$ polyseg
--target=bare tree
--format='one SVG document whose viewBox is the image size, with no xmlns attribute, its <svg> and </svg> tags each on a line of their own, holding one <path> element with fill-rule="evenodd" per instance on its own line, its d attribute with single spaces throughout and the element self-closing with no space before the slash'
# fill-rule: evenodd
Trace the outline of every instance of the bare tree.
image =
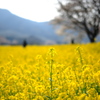
<svg viewBox="0 0 100 100">
<path fill-rule="evenodd" d="M 95 42 L 95 39 L 98 34 L 99 34 L 100 30 L 100 0 L 58 0 L 58 2 L 60 6 L 60 7 L 59 11 L 61 15 L 53 20 L 53 22 L 52 20 L 53 24 L 59 24 L 63 26 L 62 29 L 64 31 L 68 28 L 74 28 L 74 29 L 78 27 L 80 29 L 84 31 L 85 31 L 85 32 L 87 35 L 90 41 L 91 42 Z"/>
</svg>

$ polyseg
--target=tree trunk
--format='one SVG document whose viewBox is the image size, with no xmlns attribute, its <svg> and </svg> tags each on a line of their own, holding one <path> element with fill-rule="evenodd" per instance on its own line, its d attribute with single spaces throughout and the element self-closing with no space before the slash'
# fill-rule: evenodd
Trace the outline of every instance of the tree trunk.
<svg viewBox="0 0 100 100">
<path fill-rule="evenodd" d="M 88 33 L 87 31 L 87 35 L 91 43 L 94 43 L 95 41 L 95 37 L 97 36 L 90 35 L 93 33 Z"/>
<path fill-rule="evenodd" d="M 90 42 L 93 43 L 95 42 L 95 38 L 94 37 L 90 39 Z"/>
</svg>

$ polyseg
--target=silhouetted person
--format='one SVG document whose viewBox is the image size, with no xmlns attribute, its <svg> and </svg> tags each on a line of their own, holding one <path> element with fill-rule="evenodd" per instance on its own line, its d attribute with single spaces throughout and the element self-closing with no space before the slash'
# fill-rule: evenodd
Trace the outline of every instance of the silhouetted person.
<svg viewBox="0 0 100 100">
<path fill-rule="evenodd" d="M 73 40 L 72 38 L 71 43 L 74 44 L 74 39 Z"/>
<path fill-rule="evenodd" d="M 27 45 L 27 43 L 25 39 L 23 42 L 23 47 L 26 47 Z"/>
</svg>

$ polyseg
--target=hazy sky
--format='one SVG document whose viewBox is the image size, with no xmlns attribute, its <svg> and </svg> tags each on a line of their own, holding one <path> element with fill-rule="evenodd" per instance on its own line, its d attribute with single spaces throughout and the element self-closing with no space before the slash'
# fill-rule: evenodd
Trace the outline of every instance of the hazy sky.
<svg viewBox="0 0 100 100">
<path fill-rule="evenodd" d="M 0 0 L 0 8 L 3 8 L 7 9 L 13 13 L 21 17 L 29 19 L 34 21 L 41 22 L 48 21 L 52 19 L 57 15 L 58 15 L 58 13 L 56 9 L 57 1 L 58 0 Z"/>
</svg>

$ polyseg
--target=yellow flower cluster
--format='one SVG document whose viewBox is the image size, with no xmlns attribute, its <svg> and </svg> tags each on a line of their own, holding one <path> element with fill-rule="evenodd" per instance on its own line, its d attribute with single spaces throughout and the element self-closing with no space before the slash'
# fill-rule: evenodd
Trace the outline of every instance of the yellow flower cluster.
<svg viewBox="0 0 100 100">
<path fill-rule="evenodd" d="M 86 44 L 62 45 L 44 46 L 28 46 L 24 48 L 20 46 L 0 46 L 0 100 L 100 100 L 100 43 L 93 43 L 91 44 Z"/>
</svg>

